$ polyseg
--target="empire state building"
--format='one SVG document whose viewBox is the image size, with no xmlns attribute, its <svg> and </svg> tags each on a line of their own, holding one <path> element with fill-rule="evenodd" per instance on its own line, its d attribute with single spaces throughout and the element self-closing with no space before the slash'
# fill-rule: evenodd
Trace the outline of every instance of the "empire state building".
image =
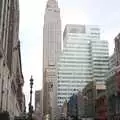
<svg viewBox="0 0 120 120">
<path fill-rule="evenodd" d="M 51 113 L 52 110 L 55 109 L 56 99 L 57 94 L 56 93 L 56 81 L 57 83 L 56 74 L 56 64 L 58 56 L 61 50 L 61 25 L 60 12 L 60 8 L 58 6 L 58 2 L 55 0 L 48 0 L 46 7 L 44 19 L 43 37 L 43 111 L 44 115 L 47 114 Z"/>
</svg>

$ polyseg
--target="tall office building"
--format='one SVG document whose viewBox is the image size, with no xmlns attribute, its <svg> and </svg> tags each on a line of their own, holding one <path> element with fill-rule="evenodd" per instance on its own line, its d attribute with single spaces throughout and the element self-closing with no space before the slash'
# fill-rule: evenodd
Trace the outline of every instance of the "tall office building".
<svg viewBox="0 0 120 120">
<path fill-rule="evenodd" d="M 57 93 L 56 92 L 56 62 L 59 54 L 61 50 L 61 23 L 60 14 L 60 10 L 58 6 L 58 2 L 55 0 L 48 0 L 46 7 L 44 19 L 43 39 L 43 111 L 44 115 L 52 113 L 51 112 L 51 110 L 55 109 L 56 104 L 57 106 L 56 97 Z M 52 112 L 53 114 L 53 111 Z"/>
<path fill-rule="evenodd" d="M 108 70 L 108 64 L 109 60 L 108 55 L 108 42 L 103 40 L 100 40 L 100 30 L 97 26 L 93 26 L 87 25 L 89 26 L 81 25 L 67 25 L 65 28 L 64 32 L 63 41 L 64 49 L 63 47 L 63 52 L 59 58 L 58 64 L 57 67 L 57 92 L 57 102 L 58 106 L 61 106 L 64 102 L 64 101 L 69 99 L 70 96 L 72 96 L 72 94 L 78 92 L 78 91 L 83 89 L 88 82 L 92 81 L 96 81 L 98 84 L 104 82 L 105 78 L 105 75 Z"/>
</svg>

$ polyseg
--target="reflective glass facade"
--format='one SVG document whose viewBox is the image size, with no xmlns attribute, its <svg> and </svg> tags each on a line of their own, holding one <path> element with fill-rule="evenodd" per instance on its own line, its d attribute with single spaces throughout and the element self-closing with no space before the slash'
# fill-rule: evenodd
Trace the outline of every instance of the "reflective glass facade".
<svg viewBox="0 0 120 120">
<path fill-rule="evenodd" d="M 100 40 L 100 29 L 96 26 L 92 26 L 74 25 L 67 25 L 64 32 L 63 40 L 63 51 L 60 57 L 59 58 L 57 68 L 57 79 L 58 77 L 57 84 L 57 102 L 59 106 L 63 104 L 64 101 L 69 99 L 69 98 L 72 94 L 77 92 L 80 90 L 82 90 L 87 83 L 93 80 L 95 80 L 99 83 L 104 82 L 106 72 L 108 72 L 108 60 L 109 62 L 108 53 L 108 42 L 106 41 Z"/>
</svg>

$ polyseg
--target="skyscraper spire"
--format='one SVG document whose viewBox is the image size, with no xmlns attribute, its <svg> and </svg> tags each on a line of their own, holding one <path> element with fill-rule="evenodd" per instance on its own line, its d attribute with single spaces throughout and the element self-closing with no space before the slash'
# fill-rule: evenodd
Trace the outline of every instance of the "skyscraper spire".
<svg viewBox="0 0 120 120">
<path fill-rule="evenodd" d="M 55 0 L 48 0 L 47 4 L 47 8 L 58 8 L 58 2 Z"/>
</svg>

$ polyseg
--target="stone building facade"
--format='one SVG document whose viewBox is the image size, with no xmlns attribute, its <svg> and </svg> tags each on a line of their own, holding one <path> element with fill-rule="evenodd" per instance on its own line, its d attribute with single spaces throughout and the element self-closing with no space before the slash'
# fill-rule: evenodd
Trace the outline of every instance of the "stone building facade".
<svg viewBox="0 0 120 120">
<path fill-rule="evenodd" d="M 61 22 L 60 13 L 60 9 L 56 0 L 48 0 L 46 6 L 44 20 L 43 37 L 43 112 L 44 116 L 49 116 L 50 114 L 52 118 L 50 119 L 56 119 L 57 99 L 57 87 L 56 68 L 56 64 L 59 54 L 61 51 Z"/>
<path fill-rule="evenodd" d="M 110 120 L 114 119 L 115 107 L 116 106 L 115 103 L 115 91 L 116 93 L 115 84 L 115 70 L 113 70 L 109 72 L 109 75 L 106 81 L 107 94 L 108 106 L 108 117 Z"/>
<path fill-rule="evenodd" d="M 108 120 L 108 105 L 106 93 L 106 90 L 104 90 L 97 96 L 95 105 L 96 111 L 96 117 L 94 117 L 98 120 Z"/>
<path fill-rule="evenodd" d="M 119 34 L 115 37 L 114 42 L 115 40 L 115 46 L 114 53 L 112 57 L 110 57 L 109 63 L 110 69 L 108 73 L 106 83 L 107 88 L 107 92 L 108 108 L 108 116 L 109 120 L 120 119 L 120 34 Z"/>
<path fill-rule="evenodd" d="M 65 101 L 62 107 L 62 113 L 65 120 L 67 119 L 67 110 L 68 112 L 67 103 L 68 105 L 67 101 Z"/>
<path fill-rule="evenodd" d="M 108 107 L 108 116 L 109 120 L 120 119 L 120 95 L 119 88 L 120 74 L 120 68 L 118 67 L 116 67 L 116 68 L 109 72 L 109 75 L 106 82 L 107 89 L 107 93 Z"/>
<path fill-rule="evenodd" d="M 114 42 L 115 40 L 115 52 L 117 64 L 116 63 L 117 66 L 120 65 L 120 33 L 115 37 Z"/>
<path fill-rule="evenodd" d="M 74 94 L 70 97 L 70 100 L 68 102 L 68 116 L 75 120 L 76 118 L 77 120 L 77 96 L 78 95 Z"/>
<path fill-rule="evenodd" d="M 95 81 L 91 81 L 93 82 L 88 83 L 83 90 L 83 95 L 86 99 L 84 102 L 84 118 L 95 119 L 96 117 L 96 104 L 97 96 L 100 96 L 98 95 L 102 93 L 101 92 L 105 91 L 105 85 L 103 83 L 99 84 L 95 84 L 97 83 Z"/>
<path fill-rule="evenodd" d="M 21 54 L 20 48 L 19 33 L 19 0 L 1 0 L 0 3 L 0 111 L 8 111 L 12 119 L 14 116 L 18 116 L 24 111 L 25 107 L 25 96 L 23 93 L 22 89 L 24 82 L 23 74 L 22 73 Z"/>
<path fill-rule="evenodd" d="M 119 85 L 120 87 L 119 81 L 120 83 L 120 69 L 118 65 L 118 67 L 116 66 L 110 70 L 108 74 L 106 82 L 107 92 L 108 108 L 108 116 L 109 120 L 120 119 L 120 89 Z"/>
<path fill-rule="evenodd" d="M 35 112 L 34 113 L 38 119 L 39 118 L 41 120 L 42 120 L 42 111 L 43 113 L 42 109 L 42 105 L 43 107 L 42 102 L 42 90 L 36 90 L 35 93 Z"/>
</svg>

